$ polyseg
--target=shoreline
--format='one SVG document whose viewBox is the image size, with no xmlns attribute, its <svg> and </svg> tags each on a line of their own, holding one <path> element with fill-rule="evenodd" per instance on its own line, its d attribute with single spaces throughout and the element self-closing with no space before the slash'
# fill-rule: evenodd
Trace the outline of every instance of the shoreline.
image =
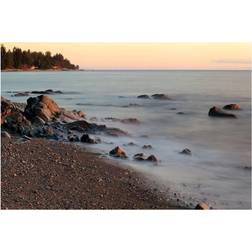
<svg viewBox="0 0 252 252">
<path fill-rule="evenodd" d="M 144 175 L 116 162 L 102 158 L 98 155 L 71 143 L 67 143 L 35 138 L 24 141 L 19 138 L 13 137 L 10 139 L 2 138 L 2 151 L 1 155 L 2 165 L 2 184 L 1 191 L 2 195 L 1 208 L 4 209 L 185 209 L 183 207 L 176 205 L 176 202 L 168 202 L 167 197 L 156 188 L 150 186 L 151 181 L 144 177 Z"/>
</svg>

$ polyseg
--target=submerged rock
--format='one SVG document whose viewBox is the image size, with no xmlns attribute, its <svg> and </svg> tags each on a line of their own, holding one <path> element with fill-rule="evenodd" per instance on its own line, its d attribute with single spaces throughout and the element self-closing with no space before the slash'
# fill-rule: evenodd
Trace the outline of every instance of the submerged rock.
<svg viewBox="0 0 252 252">
<path fill-rule="evenodd" d="M 154 94 L 151 96 L 153 99 L 165 100 L 169 100 L 172 99 L 165 94 Z"/>
<path fill-rule="evenodd" d="M 140 121 L 138 119 L 134 118 L 128 118 L 126 119 L 119 120 L 123 123 L 128 124 L 140 124 Z"/>
<path fill-rule="evenodd" d="M 158 159 L 153 155 L 151 155 L 147 157 L 143 154 L 145 153 L 138 153 L 133 156 L 134 160 L 141 161 L 147 161 L 154 162 L 158 162 Z"/>
<path fill-rule="evenodd" d="M 223 108 L 223 109 L 230 110 L 240 110 L 241 108 L 239 104 L 227 104 L 229 105 L 225 105 Z"/>
<path fill-rule="evenodd" d="M 17 93 L 12 96 L 18 97 L 25 96 L 29 96 L 29 92 L 19 92 Z"/>
<path fill-rule="evenodd" d="M 144 95 L 140 95 L 136 97 L 138 98 L 143 99 L 150 99 L 150 96 L 145 94 Z"/>
<path fill-rule="evenodd" d="M 127 158 L 127 156 L 124 150 L 119 146 L 115 147 L 114 149 L 109 152 L 110 155 L 114 157 L 121 158 Z"/>
<path fill-rule="evenodd" d="M 152 145 L 148 144 L 150 145 L 143 145 L 142 148 L 145 149 L 152 149 Z"/>
<path fill-rule="evenodd" d="M 59 118 L 62 122 L 70 122 L 79 120 L 83 120 L 84 117 L 85 119 L 85 113 L 81 111 L 74 110 L 70 111 L 64 110 L 66 109 L 61 109 L 61 112 Z"/>
<path fill-rule="evenodd" d="M 201 202 L 197 204 L 195 208 L 195 209 L 202 210 L 206 210 L 210 209 L 208 204 L 204 202 Z"/>
<path fill-rule="evenodd" d="M 180 154 L 191 155 L 192 154 L 190 149 L 187 148 L 183 149 L 180 153 Z"/>
<path fill-rule="evenodd" d="M 100 125 L 93 123 L 88 123 L 87 121 L 83 120 L 78 120 L 80 121 L 69 122 L 71 123 L 66 123 L 64 126 L 69 130 L 75 130 L 79 132 L 94 133 L 101 131 L 105 131 L 106 130 L 106 126 L 104 125 Z"/>
<path fill-rule="evenodd" d="M 56 94 L 62 94 L 63 92 L 59 90 L 55 91 L 51 89 L 46 89 L 48 90 L 40 91 L 31 91 L 32 94 L 51 94 L 49 95 Z"/>
<path fill-rule="evenodd" d="M 122 130 L 117 128 L 106 128 L 104 131 L 104 133 L 108 134 L 108 135 L 116 137 L 123 136 L 129 136 L 128 132 Z"/>
<path fill-rule="evenodd" d="M 223 111 L 219 108 L 214 106 L 215 107 L 210 108 L 208 115 L 208 116 L 213 117 L 223 117 L 232 118 L 236 118 L 236 117 L 234 114 L 230 114 Z"/>
<path fill-rule="evenodd" d="M 27 105 L 25 108 L 25 114 L 28 119 L 32 120 L 37 116 L 41 118 L 45 121 L 50 121 L 59 116 L 60 112 L 61 112 L 59 107 L 57 104 L 57 103 L 47 96 L 43 95 L 41 95 L 37 97 L 30 97 L 27 101 Z"/>
</svg>

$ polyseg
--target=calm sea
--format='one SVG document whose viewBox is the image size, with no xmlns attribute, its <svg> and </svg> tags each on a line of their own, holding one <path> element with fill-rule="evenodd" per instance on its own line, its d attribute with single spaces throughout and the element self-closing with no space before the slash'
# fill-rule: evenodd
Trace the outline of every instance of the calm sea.
<svg viewBox="0 0 252 252">
<path fill-rule="evenodd" d="M 88 118 L 97 117 L 99 123 L 104 123 L 103 118 L 107 117 L 126 118 L 136 118 L 141 121 L 141 125 L 128 125 L 117 122 L 107 124 L 120 128 L 129 132 L 132 137 L 109 138 L 105 136 L 102 140 L 115 143 L 112 145 L 103 143 L 98 146 L 100 150 L 106 153 L 118 144 L 122 145 L 133 141 L 139 146 L 123 146 L 130 157 L 136 153 L 143 152 L 142 145 L 149 144 L 153 145 L 153 150 L 143 151 L 147 154 L 155 154 L 161 161 L 159 167 L 135 162 L 131 160 L 125 162 L 136 169 L 154 177 L 158 183 L 169 186 L 172 191 L 176 192 L 186 200 L 206 200 L 215 208 L 251 208 L 251 169 L 244 169 L 251 166 L 251 71 L 85 71 L 81 72 L 36 72 L 2 73 L 2 95 L 16 101 L 25 102 L 28 97 L 12 97 L 8 91 L 23 91 L 53 89 L 63 91 L 65 94 L 52 96 L 61 107 L 86 111 Z M 207 116 L 209 108 L 215 105 L 220 107 L 230 103 L 240 103 L 242 110 L 232 112 L 237 115 L 238 119 L 211 118 Z M 168 101 L 148 100 L 136 99 L 137 94 L 167 93 L 172 99 Z M 192 156 L 182 155 L 178 152 L 185 148 L 189 148 L 192 152 Z M 128 106 L 133 103 L 140 106 Z M 176 114 L 181 111 L 185 114 Z"/>
</svg>

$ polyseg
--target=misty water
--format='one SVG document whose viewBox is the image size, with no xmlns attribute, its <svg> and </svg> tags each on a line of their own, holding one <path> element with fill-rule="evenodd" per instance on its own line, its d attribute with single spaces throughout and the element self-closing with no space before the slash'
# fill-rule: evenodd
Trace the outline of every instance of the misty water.
<svg viewBox="0 0 252 252">
<path fill-rule="evenodd" d="M 25 102 L 28 97 L 12 97 L 10 91 L 25 91 L 50 89 L 63 91 L 64 94 L 53 95 L 52 98 L 62 107 L 81 110 L 87 113 L 87 119 L 97 117 L 96 123 L 109 125 L 120 128 L 129 132 L 131 137 L 109 137 L 101 136 L 103 143 L 95 146 L 102 152 L 107 153 L 117 145 L 122 145 L 130 159 L 123 162 L 131 165 L 133 169 L 152 175 L 158 183 L 165 184 L 173 191 L 178 193 L 186 200 L 193 199 L 207 201 L 214 208 L 251 208 L 251 85 L 251 71 L 81 71 L 79 72 L 30 72 L 2 73 L 2 95 L 14 101 Z M 221 107 L 230 103 L 240 103 L 242 110 L 231 112 L 237 115 L 237 119 L 207 117 L 209 108 L 215 105 Z M 141 162 L 133 161 L 132 156 L 140 152 L 156 155 L 160 161 L 158 166 L 148 164 Z M 127 118 L 137 118 L 142 122 L 138 125 L 125 124 L 118 122 L 104 122 L 104 117 Z M 166 93 L 172 100 L 137 99 L 137 95 L 146 94 L 150 95 L 157 93 Z M 185 148 L 189 148 L 192 152 L 191 156 L 178 154 Z M 145 144 L 151 144 L 153 149 L 144 151 L 141 147 Z M 129 142 L 134 142 L 138 146 L 123 146 Z M 113 142 L 112 145 L 104 142 Z"/>
</svg>

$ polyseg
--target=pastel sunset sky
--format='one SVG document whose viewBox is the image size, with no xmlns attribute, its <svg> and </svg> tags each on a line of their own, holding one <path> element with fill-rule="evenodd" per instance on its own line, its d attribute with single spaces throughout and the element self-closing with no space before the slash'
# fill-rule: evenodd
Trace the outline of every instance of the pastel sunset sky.
<svg viewBox="0 0 252 252">
<path fill-rule="evenodd" d="M 74 64 L 78 64 L 82 69 L 235 69 L 240 70 L 247 69 L 251 69 L 251 44 L 247 43 L 3 43 L 8 49 L 12 49 L 14 46 L 22 48 L 24 50 L 30 49 L 32 51 L 51 51 L 53 54 L 60 53 Z"/>
</svg>

